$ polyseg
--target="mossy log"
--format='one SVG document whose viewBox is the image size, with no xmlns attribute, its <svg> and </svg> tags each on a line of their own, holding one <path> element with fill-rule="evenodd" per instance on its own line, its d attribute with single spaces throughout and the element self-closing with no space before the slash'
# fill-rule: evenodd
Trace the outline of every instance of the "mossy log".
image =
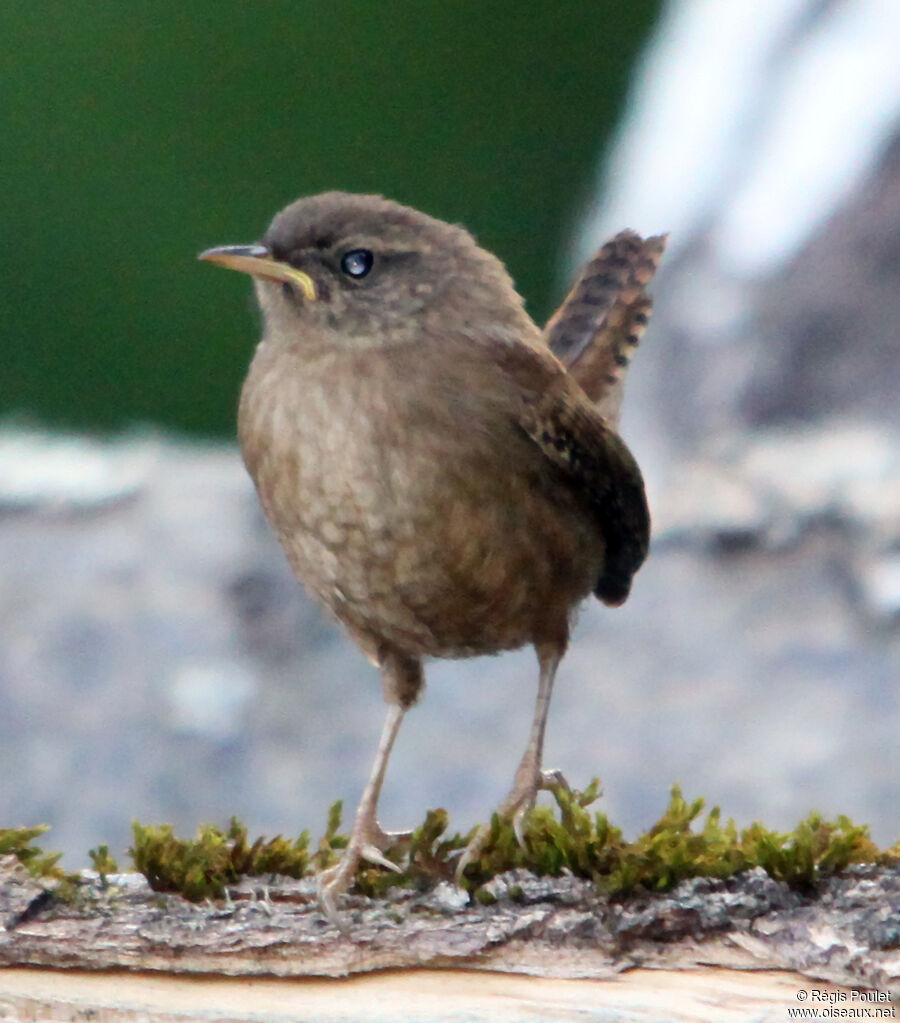
<svg viewBox="0 0 900 1023">
<path fill-rule="evenodd" d="M 856 865 L 802 894 L 756 869 L 722 880 L 695 877 L 662 894 L 611 899 L 576 877 L 538 878 L 523 870 L 507 872 L 486 885 L 490 899 L 473 902 L 463 890 L 445 883 L 424 892 L 392 889 L 383 900 L 351 895 L 344 900 L 344 933 L 318 912 L 313 879 L 246 879 L 220 901 L 198 904 L 152 891 L 140 874 L 117 875 L 104 879 L 89 872 L 63 896 L 47 881 L 36 879 L 12 856 L 0 861 L 0 966 L 0 1018 L 67 1020 L 88 1006 L 110 1010 L 103 1020 L 220 1018 L 335 1019 L 368 1005 L 367 1019 L 408 1019 L 414 1003 L 416 1020 L 478 1019 L 492 1007 L 493 1018 L 565 1018 L 588 1009 L 599 1020 L 604 1006 L 636 1020 L 783 1019 L 802 996 L 894 1008 L 872 998 L 900 997 L 900 867 Z M 321 980 L 355 976 L 353 983 Z"/>
</svg>

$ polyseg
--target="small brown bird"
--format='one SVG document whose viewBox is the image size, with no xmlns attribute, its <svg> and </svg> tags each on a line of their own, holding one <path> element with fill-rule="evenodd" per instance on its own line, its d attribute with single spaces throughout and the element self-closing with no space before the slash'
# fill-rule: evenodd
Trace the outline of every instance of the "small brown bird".
<svg viewBox="0 0 900 1023">
<path fill-rule="evenodd" d="M 539 789 L 559 780 L 541 766 L 546 718 L 556 669 L 567 646 L 571 611 L 590 592 L 612 607 L 623 603 L 648 550 L 649 518 L 641 473 L 615 429 L 622 377 L 650 310 L 643 290 L 661 255 L 664 240 L 619 234 L 589 265 L 544 334 L 531 320 L 503 265 L 464 230 L 380 197 L 333 192 L 295 201 L 276 216 L 259 244 L 209 249 L 199 257 L 252 275 L 265 326 L 240 397 L 239 432 L 243 455 L 266 513 L 299 580 L 341 622 L 380 671 L 389 714 L 342 862 L 319 877 L 323 907 L 334 920 L 336 897 L 350 885 L 361 858 L 394 867 L 382 854 L 392 838 L 377 823 L 377 803 L 389 755 L 405 711 L 415 703 L 423 687 L 423 657 L 471 657 L 534 644 L 541 669 L 532 732 L 501 813 L 514 816 L 518 830 Z"/>
</svg>

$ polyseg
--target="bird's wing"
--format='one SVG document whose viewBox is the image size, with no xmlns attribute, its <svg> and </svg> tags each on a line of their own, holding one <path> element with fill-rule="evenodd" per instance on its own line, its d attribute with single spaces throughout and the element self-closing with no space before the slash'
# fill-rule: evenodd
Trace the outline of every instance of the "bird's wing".
<svg viewBox="0 0 900 1023">
<path fill-rule="evenodd" d="M 595 588 L 596 595 L 606 603 L 614 606 L 624 602 L 630 590 L 632 577 L 646 558 L 649 545 L 650 521 L 643 480 L 636 462 L 623 441 L 604 419 L 551 353 L 536 346 L 521 344 L 507 347 L 501 361 L 505 374 L 513 379 L 519 396 L 518 423 L 548 460 L 561 469 L 596 517 L 606 547 L 603 570 Z"/>
<path fill-rule="evenodd" d="M 646 327 L 652 307 L 652 301 L 645 290 L 657 268 L 666 244 L 666 235 L 643 239 L 633 231 L 625 230 L 606 243 L 585 267 L 566 299 L 544 328 L 544 336 L 548 345 L 611 425 L 617 425 L 627 367 Z"/>
</svg>

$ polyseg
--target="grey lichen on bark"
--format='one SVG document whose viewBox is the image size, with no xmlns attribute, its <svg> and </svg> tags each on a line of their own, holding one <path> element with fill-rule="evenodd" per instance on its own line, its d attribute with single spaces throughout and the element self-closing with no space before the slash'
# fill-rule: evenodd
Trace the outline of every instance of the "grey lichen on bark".
<svg viewBox="0 0 900 1023">
<path fill-rule="evenodd" d="M 423 892 L 392 888 L 384 899 L 346 896 L 343 933 L 318 911 L 314 879 L 250 878 L 228 889 L 227 899 L 199 904 L 153 892 L 140 875 L 122 874 L 104 879 L 85 870 L 73 894 L 58 898 L 51 882 L 36 881 L 12 856 L 0 861 L 0 965 L 62 968 L 148 970 L 187 974 L 306 976 L 341 976 L 389 968 L 450 967 L 529 974 L 546 977 L 610 977 L 637 966 L 684 969 L 711 964 L 739 969 L 794 970 L 809 978 L 900 993 L 900 867 L 854 865 L 803 895 L 757 868 L 726 879 L 697 878 L 682 882 L 669 892 L 616 899 L 599 893 L 593 883 L 570 876 L 539 878 L 524 870 L 509 871 L 483 886 L 489 898 L 473 901 L 464 890 L 444 882 Z"/>
</svg>

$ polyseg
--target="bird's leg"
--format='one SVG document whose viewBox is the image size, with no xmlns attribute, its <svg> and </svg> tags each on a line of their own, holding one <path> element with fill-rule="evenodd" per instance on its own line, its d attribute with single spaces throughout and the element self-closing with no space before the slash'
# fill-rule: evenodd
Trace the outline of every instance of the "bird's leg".
<svg viewBox="0 0 900 1023">
<path fill-rule="evenodd" d="M 400 869 L 382 855 L 380 847 L 384 844 L 385 836 L 377 821 L 377 804 L 390 752 L 405 713 L 404 709 L 397 704 L 389 708 L 377 750 L 371 774 L 358 806 L 348 845 L 338 863 L 320 874 L 318 880 L 319 897 L 324 912 L 332 922 L 337 922 L 336 898 L 350 887 L 362 858 L 396 870 Z"/>
<path fill-rule="evenodd" d="M 535 644 L 540 666 L 538 691 L 530 737 L 524 753 L 516 772 L 512 788 L 496 811 L 501 818 L 512 816 L 514 830 L 520 845 L 524 848 L 524 817 L 534 805 L 538 791 L 542 789 L 554 790 L 569 787 L 561 772 L 554 770 L 545 771 L 541 768 L 546 724 L 556 671 L 565 650 L 565 641 Z M 489 832 L 487 826 L 481 826 L 463 852 L 456 871 L 457 881 L 461 880 L 466 867 L 477 857 L 483 847 Z"/>
<path fill-rule="evenodd" d="M 520 846 L 525 847 L 524 834 L 524 815 L 534 806 L 538 790 L 555 790 L 561 787 L 568 790 L 568 785 L 560 770 L 542 770 L 543 750 L 546 724 L 555 676 L 564 651 L 558 644 L 537 646 L 540 669 L 538 692 L 530 737 L 521 761 L 516 772 L 512 789 L 497 809 L 500 817 L 513 815 L 513 826 Z"/>
<path fill-rule="evenodd" d="M 358 805 L 348 845 L 339 863 L 321 873 L 318 878 L 318 890 L 321 907 L 330 921 L 340 926 L 336 905 L 336 898 L 351 886 L 361 859 L 400 872 L 400 868 L 382 854 L 400 835 L 384 832 L 377 821 L 377 805 L 391 751 L 406 710 L 414 703 L 422 685 L 421 663 L 418 659 L 392 652 L 383 652 L 380 658 L 383 687 L 389 706 L 370 776 Z"/>
</svg>

